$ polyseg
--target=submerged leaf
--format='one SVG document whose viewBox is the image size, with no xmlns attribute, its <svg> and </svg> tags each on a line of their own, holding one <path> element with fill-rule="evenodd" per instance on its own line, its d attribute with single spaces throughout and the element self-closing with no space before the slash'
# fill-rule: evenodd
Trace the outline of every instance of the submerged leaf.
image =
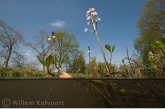
<svg viewBox="0 0 165 109">
<path fill-rule="evenodd" d="M 107 85 L 101 80 L 92 80 L 93 82 L 98 83 L 103 85 Z"/>
<path fill-rule="evenodd" d="M 126 90 L 124 89 L 120 89 L 121 94 L 122 93 L 126 93 Z"/>
</svg>

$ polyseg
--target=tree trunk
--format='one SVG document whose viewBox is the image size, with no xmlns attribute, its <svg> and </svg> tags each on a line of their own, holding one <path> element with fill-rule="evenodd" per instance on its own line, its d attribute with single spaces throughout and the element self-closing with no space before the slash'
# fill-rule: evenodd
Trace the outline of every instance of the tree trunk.
<svg viewBox="0 0 165 109">
<path fill-rule="evenodd" d="M 5 64 L 6 69 L 8 67 L 8 63 L 11 55 L 12 48 L 10 49 L 9 50 L 9 56 L 8 54 Z"/>
<path fill-rule="evenodd" d="M 8 65 L 8 60 L 6 59 L 5 66 L 7 69 Z"/>
</svg>

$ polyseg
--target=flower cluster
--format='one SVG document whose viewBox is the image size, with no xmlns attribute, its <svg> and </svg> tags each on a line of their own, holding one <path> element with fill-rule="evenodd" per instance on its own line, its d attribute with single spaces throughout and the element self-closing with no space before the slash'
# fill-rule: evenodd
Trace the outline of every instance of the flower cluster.
<svg viewBox="0 0 165 109">
<path fill-rule="evenodd" d="M 96 30 L 96 26 L 95 26 L 98 22 L 98 21 L 102 20 L 98 17 L 97 18 L 93 18 L 97 15 L 99 14 L 95 11 L 95 9 L 94 8 L 88 8 L 90 9 L 86 12 L 86 16 L 88 21 L 87 25 L 93 24 L 94 30 L 88 30 L 86 27 L 84 31 L 87 32 L 88 31 L 92 31 L 94 33 Z"/>
<path fill-rule="evenodd" d="M 149 51 L 148 55 L 151 56 L 153 56 L 153 52 L 151 51 Z"/>
<path fill-rule="evenodd" d="M 88 46 L 88 50 L 87 53 L 90 54 L 90 46 Z"/>
<path fill-rule="evenodd" d="M 87 54 L 90 54 L 90 51 L 88 49 Z"/>
<path fill-rule="evenodd" d="M 49 36 L 47 40 L 49 41 L 55 39 L 56 37 L 54 34 L 54 32 L 52 32 L 52 36 L 50 38 Z"/>
</svg>

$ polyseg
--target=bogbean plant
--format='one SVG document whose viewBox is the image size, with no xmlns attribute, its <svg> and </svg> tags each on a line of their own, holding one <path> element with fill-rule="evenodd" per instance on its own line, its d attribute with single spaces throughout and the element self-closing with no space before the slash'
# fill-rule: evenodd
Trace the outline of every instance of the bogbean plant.
<svg viewBox="0 0 165 109">
<path fill-rule="evenodd" d="M 53 54 L 49 53 L 48 53 L 46 58 L 44 61 L 42 58 L 38 56 L 37 57 L 37 58 L 43 65 L 47 67 L 47 72 L 52 76 L 59 76 L 57 75 L 52 73 L 52 68 L 54 64 L 55 67 L 55 57 L 56 59 L 55 54 L 55 40 L 56 36 L 55 36 L 54 32 L 52 32 L 52 36 L 51 37 L 47 37 L 49 38 L 46 40 L 51 41 L 53 48 L 52 52 L 53 50 Z M 62 71 L 58 68 L 58 69 L 60 72 Z"/>
<path fill-rule="evenodd" d="M 94 29 L 93 30 L 89 30 L 86 28 L 85 27 L 85 32 L 91 31 L 91 32 L 96 34 L 96 37 L 98 41 L 98 43 L 100 47 L 104 60 L 106 64 L 107 70 L 108 68 L 109 77 L 113 77 L 111 75 L 110 68 L 108 64 L 107 60 L 105 56 L 105 54 L 102 47 L 98 34 L 97 29 L 97 25 L 98 23 L 101 19 L 99 17 L 95 18 L 96 14 L 97 16 L 98 14 L 95 10 L 94 8 L 89 8 L 89 9 L 86 13 L 86 15 L 88 22 L 87 24 L 89 25 L 92 24 Z"/>
</svg>

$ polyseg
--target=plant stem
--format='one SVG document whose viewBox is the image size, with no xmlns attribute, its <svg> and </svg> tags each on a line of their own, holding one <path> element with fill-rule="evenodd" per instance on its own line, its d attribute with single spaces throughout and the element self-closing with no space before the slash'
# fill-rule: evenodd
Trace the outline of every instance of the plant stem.
<svg viewBox="0 0 165 109">
<path fill-rule="evenodd" d="M 89 53 L 89 64 L 90 62 L 90 51 Z"/>
<path fill-rule="evenodd" d="M 54 61 L 55 63 L 55 38 L 53 41 L 53 49 Z"/>
<path fill-rule="evenodd" d="M 135 74 L 135 70 L 134 70 L 132 65 L 130 61 L 130 59 L 128 53 L 128 49 L 126 45 L 127 53 L 127 55 L 129 63 L 134 74 Z"/>
<path fill-rule="evenodd" d="M 110 65 L 112 61 L 112 53 L 110 53 Z"/>
<path fill-rule="evenodd" d="M 109 75 L 109 77 L 112 77 L 110 72 L 110 68 L 106 59 L 104 51 L 103 51 L 101 43 L 98 35 L 97 31 L 95 31 L 96 35 L 96 37 L 98 41 L 102 54 L 107 67 Z"/>
</svg>

